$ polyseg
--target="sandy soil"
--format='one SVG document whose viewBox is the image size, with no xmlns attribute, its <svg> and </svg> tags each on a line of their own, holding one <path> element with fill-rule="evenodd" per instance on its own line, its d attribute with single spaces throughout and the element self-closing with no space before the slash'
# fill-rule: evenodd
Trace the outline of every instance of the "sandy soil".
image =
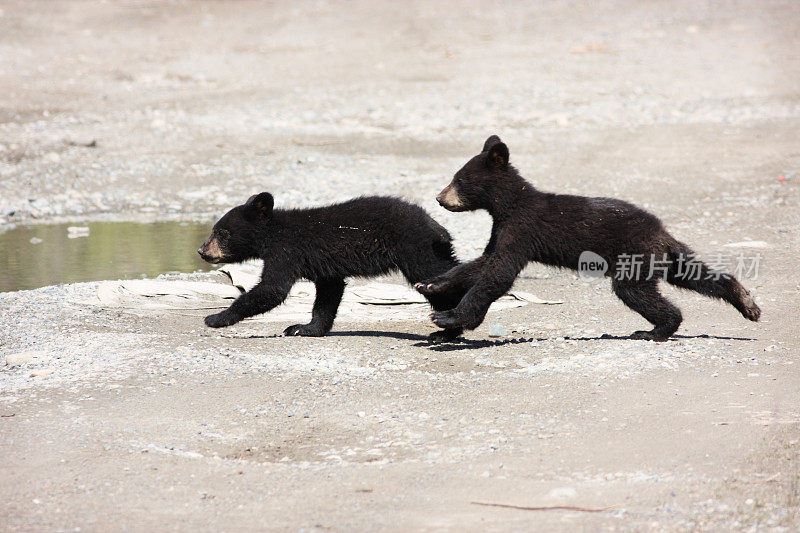
<svg viewBox="0 0 800 533">
<path fill-rule="evenodd" d="M 363 530 L 796 530 L 800 525 L 800 343 L 797 339 L 800 151 L 800 6 L 797 2 L 547 3 L 231 3 L 133 2 L 3 2 L 0 6 L 0 215 L 1 227 L 66 220 L 208 220 L 255 192 L 269 189 L 283 206 L 311 205 L 371 193 L 397 194 L 422 204 L 454 234 L 460 256 L 473 257 L 486 241 L 487 215 L 445 213 L 432 198 L 490 133 L 499 133 L 510 146 L 512 161 L 541 189 L 621 197 L 658 213 L 675 235 L 706 254 L 761 254 L 759 273 L 744 280 L 763 308 L 763 321 L 753 325 L 721 303 L 667 289 L 686 317 L 678 337 L 664 344 L 601 338 L 602 333 L 622 336 L 646 325 L 611 295 L 606 282 L 587 283 L 568 273 L 535 266 L 526 269 L 515 288 L 566 302 L 559 306 L 528 306 L 495 314 L 457 345 L 434 346 L 424 340 L 434 327 L 426 321 L 372 322 L 339 318 L 332 335 L 321 339 L 279 338 L 285 324 L 243 323 L 219 332 L 203 328 L 200 313 L 153 313 L 95 308 L 77 303 L 97 291 L 93 283 L 0 294 L 0 526 L 4 530 L 214 529 Z M 478 506 L 475 501 L 531 506 L 610 507 L 598 513 L 571 509 L 536 511 Z M 491 324 L 506 326 L 507 337 L 488 338 Z"/>
</svg>

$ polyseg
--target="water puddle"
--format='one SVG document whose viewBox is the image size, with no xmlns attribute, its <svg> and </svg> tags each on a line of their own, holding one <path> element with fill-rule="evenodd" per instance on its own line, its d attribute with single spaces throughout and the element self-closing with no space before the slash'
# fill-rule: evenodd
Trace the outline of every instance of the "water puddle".
<svg viewBox="0 0 800 533">
<path fill-rule="evenodd" d="M 120 222 L 97 222 L 99 223 L 22 226 L 0 234 L 0 291 L 12 291 L 30 289 L 54 284 L 113 279 L 127 279 L 156 276 L 168 272 L 193 272 L 199 270 L 208 271 L 211 266 L 200 259 L 196 251 L 210 233 L 211 225 L 185 222 L 140 223 Z"/>
</svg>

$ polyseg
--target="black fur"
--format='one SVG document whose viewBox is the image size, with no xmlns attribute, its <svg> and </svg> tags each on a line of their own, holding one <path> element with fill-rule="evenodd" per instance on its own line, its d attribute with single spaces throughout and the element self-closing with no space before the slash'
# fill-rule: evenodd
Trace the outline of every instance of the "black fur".
<svg viewBox="0 0 800 533">
<path fill-rule="evenodd" d="M 449 233 L 421 208 L 396 198 L 384 197 L 364 197 L 320 208 L 285 210 L 273 209 L 273 198 L 268 192 L 252 196 L 244 205 L 233 208 L 216 223 L 209 238 L 197 252 L 206 260 L 213 263 L 229 263 L 261 258 L 264 262 L 260 283 L 237 299 L 227 310 L 206 317 L 205 324 L 211 327 L 225 327 L 236 323 L 247 317 L 266 312 L 282 303 L 297 280 L 304 278 L 314 282 L 317 292 L 310 323 L 290 326 L 283 332 L 287 335 L 323 336 L 331 329 L 342 297 L 346 277 L 371 277 L 399 270 L 411 284 L 445 273 L 457 265 Z M 449 310 L 458 303 L 465 290 L 454 289 L 447 294 L 426 296 L 434 310 Z M 462 329 L 455 326 L 433 334 L 439 341 L 459 336 Z"/>
<path fill-rule="evenodd" d="M 456 173 L 453 180 L 437 197 L 440 204 L 453 211 L 486 209 L 493 218 L 491 237 L 481 257 L 456 267 L 445 274 L 415 285 L 421 293 L 430 296 L 471 287 L 455 309 L 436 312 L 431 316 L 439 327 L 474 329 L 482 322 L 491 303 L 508 291 L 519 273 L 530 260 L 554 266 L 577 269 L 581 253 L 588 250 L 600 255 L 608 264 L 607 276 L 614 276 L 612 287 L 619 298 L 655 326 L 652 331 L 637 331 L 631 337 L 664 341 L 677 330 L 682 320 L 681 311 L 659 293 L 657 285 L 660 278 L 674 285 L 729 302 L 749 320 L 758 321 L 760 310 L 747 290 L 732 275 L 712 272 L 707 265 L 700 263 L 691 249 L 671 236 L 657 217 L 627 202 L 609 198 L 594 198 L 541 192 L 524 180 L 509 162 L 509 150 L 496 135 L 486 140 L 483 150 Z M 640 276 L 630 279 L 616 279 L 625 255 L 641 254 L 645 259 Z M 681 268 L 681 260 L 699 262 L 700 274 L 697 279 Z M 663 263 L 664 269 L 655 271 L 649 280 L 650 256 Z"/>
</svg>

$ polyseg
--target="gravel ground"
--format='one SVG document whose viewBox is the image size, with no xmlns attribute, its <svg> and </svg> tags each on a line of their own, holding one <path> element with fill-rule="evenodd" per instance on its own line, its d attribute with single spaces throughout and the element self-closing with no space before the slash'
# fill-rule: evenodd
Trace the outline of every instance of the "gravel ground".
<svg viewBox="0 0 800 533">
<path fill-rule="evenodd" d="M 628 199 L 657 213 L 676 236 L 706 254 L 761 254 L 759 273 L 744 280 L 763 308 L 762 323 L 747 323 L 731 307 L 666 288 L 686 317 L 678 337 L 664 344 L 615 339 L 645 326 L 612 295 L 605 281 L 586 283 L 570 273 L 531 265 L 515 287 L 565 304 L 503 310 L 453 345 L 430 345 L 428 319 L 387 323 L 339 317 L 332 334 L 320 340 L 278 337 L 285 324 L 245 322 L 221 331 L 205 329 L 200 312 L 150 312 L 99 308 L 82 304 L 98 290 L 95 282 L 0 294 L 0 522 L 6 530 L 210 529 L 499 530 L 795 530 L 800 528 L 800 355 L 794 325 L 798 315 L 800 68 L 800 5 L 795 2 L 548 3 L 228 3 L 89 2 L 2 3 L 0 15 L 0 232 L 21 224 L 93 220 L 210 220 L 261 189 L 272 191 L 279 206 L 309 206 L 366 194 L 395 194 L 419 203 L 452 232 L 461 258 L 476 256 L 486 241 L 490 220 L 485 214 L 445 213 L 432 198 L 492 132 L 508 142 L 513 163 L 541 189 Z M 573 509 L 537 511 L 478 506 L 475 501 L 534 506 L 611 507 L 598 513 Z M 491 325 L 505 326 L 506 337 L 488 337 Z M 187 274 L 168 279 L 208 279 Z"/>
</svg>

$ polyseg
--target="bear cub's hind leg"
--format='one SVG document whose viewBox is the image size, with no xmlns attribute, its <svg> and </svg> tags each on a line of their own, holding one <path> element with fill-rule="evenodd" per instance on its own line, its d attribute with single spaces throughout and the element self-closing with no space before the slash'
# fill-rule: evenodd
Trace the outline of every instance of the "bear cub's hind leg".
<svg viewBox="0 0 800 533">
<path fill-rule="evenodd" d="M 612 287 L 617 296 L 630 308 L 638 313 L 656 327 L 649 331 L 635 331 L 629 338 L 639 340 L 650 340 L 658 342 L 663 342 L 676 332 L 682 321 L 682 315 L 679 309 L 659 293 L 657 285 L 658 279 L 643 281 L 622 281 L 616 279 L 612 281 Z"/>
<path fill-rule="evenodd" d="M 312 312 L 312 319 L 310 323 L 292 325 L 284 330 L 284 336 L 325 336 L 331 329 L 340 304 L 345 286 L 345 280 L 338 278 L 332 279 L 323 279 L 315 281 L 316 292 L 315 301 Z"/>
</svg>

